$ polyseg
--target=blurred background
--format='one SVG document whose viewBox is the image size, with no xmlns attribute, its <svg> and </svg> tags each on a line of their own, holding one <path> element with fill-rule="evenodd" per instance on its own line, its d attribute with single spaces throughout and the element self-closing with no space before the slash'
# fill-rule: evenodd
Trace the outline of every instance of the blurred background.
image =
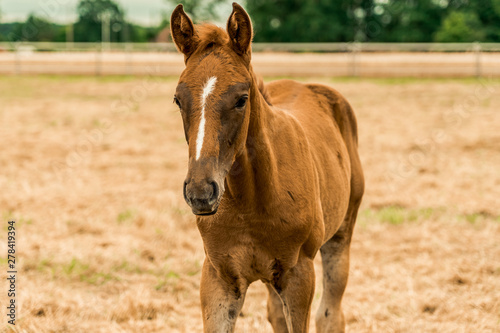
<svg viewBox="0 0 500 333">
<path fill-rule="evenodd" d="M 500 42 L 500 0 L 423 0 L 419 1 L 371 0 L 309 1 L 286 0 L 270 1 L 242 1 L 252 18 L 256 33 L 255 42 L 473 42 Z M 170 13 L 180 1 L 174 0 L 62 0 L 42 1 L 14 0 L 1 0 L 1 13 L 0 38 L 5 41 L 88 42 L 166 42 L 170 37 L 162 32 L 168 27 Z M 195 23 L 206 21 L 223 22 L 230 12 L 230 0 L 187 0 L 182 2 Z"/>
<path fill-rule="evenodd" d="M 286 60 L 268 55 L 256 57 L 256 68 L 266 75 L 383 76 L 463 76 L 500 75 L 500 59 L 492 54 L 500 49 L 500 14 L 500 0 L 364 0 L 308 1 L 287 0 L 271 1 L 258 0 L 242 2 L 253 19 L 255 34 L 254 52 L 288 52 Z M 0 53 L 0 73 L 130 74 L 145 74 L 144 63 L 157 65 L 157 75 L 178 75 L 181 69 L 177 66 L 178 58 L 169 33 L 169 17 L 178 0 L 65 0 L 33 1 L 0 0 Z M 195 22 L 212 22 L 223 25 L 231 9 L 230 0 L 190 0 L 181 2 Z M 293 55 L 300 52 L 314 53 L 310 58 L 300 60 Z M 165 56 L 160 53 L 173 53 L 173 57 Z"/>
<path fill-rule="evenodd" d="M 0 332 L 25 333 L 152 332 L 185 333 L 202 332 L 199 285 L 205 253 L 193 214 L 182 197 L 182 183 L 186 175 L 188 156 L 181 116 L 173 98 L 184 61 L 170 40 L 168 22 L 176 0 L 0 0 L 0 273 L 7 272 L 7 221 L 16 220 L 17 292 L 17 325 L 6 325 L 7 284 L 0 282 Z M 375 333 L 498 333 L 500 316 L 500 0 L 251 0 L 243 2 L 254 23 L 253 68 L 266 82 L 283 78 L 324 84 L 339 91 L 353 107 L 358 121 L 359 151 L 366 179 L 366 189 L 352 241 L 349 282 L 342 304 L 348 332 Z M 235 332 L 254 333 L 272 332 L 266 313 L 267 290 L 258 281 L 250 286 Z M 224 26 L 232 8 L 229 0 L 189 0 L 182 3 L 195 22 L 208 21 Z M 311 333 L 321 296 L 321 259 L 315 258 L 316 290 L 312 305 Z"/>
</svg>

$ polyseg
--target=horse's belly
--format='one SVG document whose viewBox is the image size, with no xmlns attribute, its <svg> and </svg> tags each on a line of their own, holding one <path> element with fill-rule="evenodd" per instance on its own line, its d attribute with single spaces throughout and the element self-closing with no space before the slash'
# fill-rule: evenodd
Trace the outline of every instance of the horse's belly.
<svg viewBox="0 0 500 333">
<path fill-rule="evenodd" d="M 313 196 L 304 201 L 309 205 L 313 199 L 316 204 L 313 223 L 320 224 L 313 227 L 324 229 L 324 241 L 330 239 L 340 226 L 347 211 L 350 193 L 350 177 L 351 171 L 349 154 L 338 127 L 331 115 L 320 108 L 314 109 L 308 109 L 305 105 L 297 104 L 293 112 L 289 111 L 300 127 L 302 132 L 298 134 L 299 139 L 294 141 L 292 136 L 286 140 L 280 140 L 290 145 L 284 150 L 294 151 L 294 155 L 297 159 L 292 170 L 295 174 L 290 174 L 286 172 L 281 172 L 283 183 L 293 179 L 300 179 L 303 183 L 306 179 L 315 183 L 309 184 L 307 193 Z M 299 174 L 302 165 L 309 169 Z M 300 148 L 305 141 L 307 148 Z M 310 173 L 313 167 L 315 174 Z M 285 165 L 293 162 L 286 161 Z"/>
<path fill-rule="evenodd" d="M 318 178 L 318 184 L 320 196 L 321 208 L 325 232 L 324 241 L 329 240 L 335 233 L 343 222 L 349 204 L 350 188 L 350 175 L 351 171 L 350 164 L 350 160 L 347 149 L 337 128 L 333 128 L 329 136 L 314 138 L 323 143 L 315 147 L 313 152 Z"/>
</svg>

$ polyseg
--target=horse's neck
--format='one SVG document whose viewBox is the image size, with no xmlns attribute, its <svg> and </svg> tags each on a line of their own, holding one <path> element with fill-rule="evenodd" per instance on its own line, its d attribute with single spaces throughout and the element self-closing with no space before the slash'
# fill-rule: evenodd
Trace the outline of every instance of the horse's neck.
<svg viewBox="0 0 500 333">
<path fill-rule="evenodd" d="M 265 210 L 268 205 L 272 203 L 272 193 L 276 185 L 276 163 L 273 152 L 272 142 L 268 136 L 266 129 L 271 123 L 273 115 L 271 109 L 260 92 L 254 75 L 250 96 L 250 104 L 251 108 L 247 138 L 244 151 L 237 157 L 227 178 L 228 191 L 231 197 L 236 200 L 240 200 L 244 201 L 245 205 L 261 210 Z"/>
</svg>

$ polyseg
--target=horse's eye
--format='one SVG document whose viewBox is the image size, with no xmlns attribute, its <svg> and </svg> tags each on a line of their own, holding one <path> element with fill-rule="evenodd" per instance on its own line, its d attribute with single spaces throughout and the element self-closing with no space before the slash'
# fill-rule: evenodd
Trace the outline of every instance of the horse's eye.
<svg viewBox="0 0 500 333">
<path fill-rule="evenodd" d="M 235 105 L 235 108 L 243 108 L 245 106 L 248 99 L 248 96 L 246 95 L 244 96 L 243 96 L 239 99 Z"/>
<path fill-rule="evenodd" d="M 179 101 L 176 96 L 174 96 L 174 100 L 173 100 L 176 105 L 177 103 L 177 105 L 180 109 L 181 106 Z"/>
</svg>

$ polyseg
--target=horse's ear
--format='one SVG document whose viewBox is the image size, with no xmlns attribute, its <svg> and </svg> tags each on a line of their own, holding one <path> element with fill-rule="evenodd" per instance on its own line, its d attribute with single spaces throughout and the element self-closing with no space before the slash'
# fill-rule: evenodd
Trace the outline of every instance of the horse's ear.
<svg viewBox="0 0 500 333">
<path fill-rule="evenodd" d="M 250 53 L 250 46 L 253 35 L 252 24 L 249 16 L 245 10 L 241 6 L 235 2 L 232 3 L 233 10 L 227 22 L 227 31 L 229 35 L 232 47 L 237 53 L 241 54 Z"/>
<path fill-rule="evenodd" d="M 174 10 L 172 14 L 170 23 L 171 29 L 172 38 L 177 48 L 181 52 L 185 55 L 185 60 L 195 51 L 198 44 L 199 43 L 199 39 L 195 29 L 192 21 L 186 13 L 184 12 L 182 4 L 179 4 Z"/>
</svg>

